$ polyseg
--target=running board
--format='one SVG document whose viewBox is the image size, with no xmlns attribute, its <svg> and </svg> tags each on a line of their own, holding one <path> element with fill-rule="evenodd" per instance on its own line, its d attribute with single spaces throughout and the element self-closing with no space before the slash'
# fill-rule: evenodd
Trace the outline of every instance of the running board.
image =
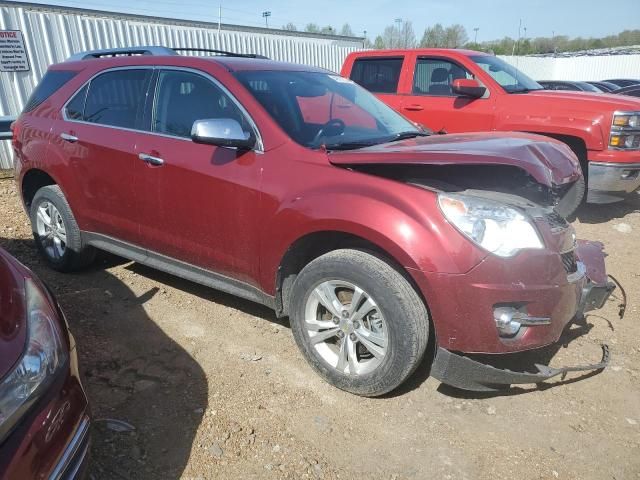
<svg viewBox="0 0 640 480">
<path fill-rule="evenodd" d="M 202 285 L 264 305 L 275 310 L 275 299 L 258 288 L 241 281 L 237 280 L 149 250 L 144 248 L 97 233 L 82 231 L 83 243 L 153 268 Z"/>
</svg>

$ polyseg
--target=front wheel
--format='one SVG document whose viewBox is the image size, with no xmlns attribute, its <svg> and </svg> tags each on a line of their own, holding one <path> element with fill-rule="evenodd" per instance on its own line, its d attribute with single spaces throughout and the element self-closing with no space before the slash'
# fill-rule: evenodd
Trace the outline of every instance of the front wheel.
<svg viewBox="0 0 640 480">
<path fill-rule="evenodd" d="M 347 248 L 327 253 L 308 264 L 298 276 L 293 287 L 291 311 L 291 325 L 296 342 L 310 365 L 327 381 L 338 388 L 361 396 L 379 396 L 396 388 L 412 374 L 422 360 L 427 344 L 429 329 L 428 313 L 424 303 L 407 279 L 387 262 L 367 252 Z"/>
</svg>

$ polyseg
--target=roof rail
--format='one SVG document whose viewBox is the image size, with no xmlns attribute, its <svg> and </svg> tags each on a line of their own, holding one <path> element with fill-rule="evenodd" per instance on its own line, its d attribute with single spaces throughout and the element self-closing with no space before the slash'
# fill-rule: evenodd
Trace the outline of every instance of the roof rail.
<svg viewBox="0 0 640 480">
<path fill-rule="evenodd" d="M 187 47 L 183 48 L 170 48 L 162 46 L 142 46 L 138 47 L 116 48 L 86 51 L 74 54 L 65 61 L 78 61 L 90 59 L 94 59 L 104 57 L 127 56 L 142 55 L 159 56 L 168 55 L 172 56 L 177 55 L 179 51 L 188 52 L 199 52 L 212 53 L 224 56 L 263 59 L 269 59 L 265 56 L 256 54 L 248 54 L 236 53 L 222 50 L 198 48 L 191 48 Z"/>
<path fill-rule="evenodd" d="M 183 51 L 186 52 L 199 52 L 212 53 L 223 56 L 238 57 L 252 58 L 261 59 L 269 59 L 269 57 L 253 53 L 249 54 L 237 53 L 228 51 L 213 49 L 198 48 L 182 47 L 177 47 L 172 49 L 177 52 Z"/>
<path fill-rule="evenodd" d="M 142 55 L 150 55 L 154 56 L 163 55 L 177 55 L 176 50 L 161 46 L 142 46 L 138 47 L 116 48 L 94 50 L 77 53 L 68 58 L 67 61 L 77 61 L 105 57 L 125 56 Z"/>
</svg>

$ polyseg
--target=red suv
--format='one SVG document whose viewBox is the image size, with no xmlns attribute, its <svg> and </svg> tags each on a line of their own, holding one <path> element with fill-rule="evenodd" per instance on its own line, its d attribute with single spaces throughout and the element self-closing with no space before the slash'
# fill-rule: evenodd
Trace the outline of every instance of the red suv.
<svg viewBox="0 0 640 480">
<path fill-rule="evenodd" d="M 470 134 L 430 136 L 350 80 L 321 69 L 220 52 L 210 57 L 182 56 L 163 47 L 88 52 L 51 67 L 14 126 L 17 179 L 40 252 L 52 267 L 65 272 L 87 266 L 99 248 L 274 308 L 278 316 L 289 316 L 295 339 L 309 363 L 333 385 L 359 395 L 381 395 L 400 385 L 422 361 L 430 334 L 438 346 L 432 373 L 443 381 L 463 388 L 486 389 L 497 383 L 537 382 L 559 371 L 547 371 L 523 377 L 476 362 L 465 353 L 505 353 L 536 348 L 556 342 L 566 325 L 583 311 L 601 306 L 613 287 L 606 279 L 602 250 L 598 244 L 576 242 L 573 228 L 553 211 L 559 189 L 581 179 L 578 160 L 564 144 L 528 134 Z"/>
</svg>

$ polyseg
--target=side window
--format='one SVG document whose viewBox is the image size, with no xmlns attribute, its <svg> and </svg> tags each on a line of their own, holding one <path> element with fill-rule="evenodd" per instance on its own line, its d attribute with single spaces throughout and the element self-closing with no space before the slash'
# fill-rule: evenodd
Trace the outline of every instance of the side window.
<svg viewBox="0 0 640 480">
<path fill-rule="evenodd" d="M 193 124 L 196 120 L 211 119 L 232 119 L 237 121 L 245 131 L 249 131 L 251 128 L 246 118 L 237 106 L 220 87 L 201 75 L 190 72 L 167 70 L 159 74 L 152 124 L 152 131 L 182 137 L 190 137 Z"/>
<path fill-rule="evenodd" d="M 468 71 L 456 64 L 445 59 L 423 58 L 419 58 L 417 62 L 414 76 L 413 89 L 413 93 L 419 95 L 446 96 L 455 96 L 451 88 L 453 81 L 457 79 L 469 79 L 474 77 Z"/>
<path fill-rule="evenodd" d="M 86 99 L 84 111 L 84 121 L 99 124 L 133 129 L 138 127 L 141 121 L 145 102 L 145 96 L 152 71 L 151 69 L 128 69 L 107 72 L 98 76 L 91 81 Z"/>
<path fill-rule="evenodd" d="M 71 120 L 83 120 L 84 111 L 85 103 L 86 98 L 88 89 L 88 85 L 85 85 L 67 104 L 65 111 L 67 118 Z"/>
<path fill-rule="evenodd" d="M 351 81 L 352 80 L 371 92 L 376 93 L 396 93 L 402 67 L 403 57 L 396 58 L 373 58 L 359 59 L 354 62 L 350 77 Z"/>
<path fill-rule="evenodd" d="M 78 72 L 61 70 L 49 70 L 44 76 L 38 85 L 32 93 L 24 107 L 23 112 L 28 112 L 35 109 L 57 91 L 71 79 L 76 76 Z"/>
</svg>

